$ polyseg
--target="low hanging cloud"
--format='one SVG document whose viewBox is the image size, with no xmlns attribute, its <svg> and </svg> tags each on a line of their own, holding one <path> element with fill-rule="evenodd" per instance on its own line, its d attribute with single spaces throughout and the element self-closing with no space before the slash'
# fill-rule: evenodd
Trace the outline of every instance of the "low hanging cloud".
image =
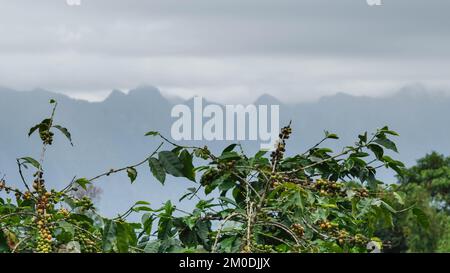
<svg viewBox="0 0 450 273">
<path fill-rule="evenodd" d="M 450 18 L 446 14 L 450 7 L 450 2 L 445 0 L 384 0 L 382 6 L 368 6 L 365 0 L 271 0 L 216 0 L 153 0 L 81 0 L 81 5 L 68 5 L 66 0 L 0 0 L 0 85 L 23 90 L 39 87 L 93 100 L 103 98 L 108 91 L 117 88 L 126 90 L 142 84 L 151 84 L 160 87 L 166 94 L 187 97 L 197 94 L 219 101 L 250 101 L 262 93 L 269 93 L 286 101 L 307 100 L 341 91 L 360 95 L 382 95 L 396 90 L 405 85 L 418 82 L 434 87 L 449 88 L 450 54 Z"/>
</svg>

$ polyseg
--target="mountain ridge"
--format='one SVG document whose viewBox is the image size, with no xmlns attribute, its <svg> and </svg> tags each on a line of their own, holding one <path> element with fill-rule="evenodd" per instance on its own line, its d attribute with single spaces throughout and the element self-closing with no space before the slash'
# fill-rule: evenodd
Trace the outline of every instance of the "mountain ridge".
<svg viewBox="0 0 450 273">
<path fill-rule="evenodd" d="M 111 168 L 122 167 L 147 157 L 159 143 L 158 139 L 143 136 L 147 132 L 153 130 L 160 131 L 166 136 L 170 137 L 170 128 L 175 119 L 171 118 L 170 113 L 174 103 L 164 97 L 157 87 L 137 87 L 127 93 L 117 90 L 111 99 L 93 103 L 44 90 L 26 91 L 18 91 L 3 89 L 0 93 L 0 108 L 4 114 L 0 116 L 0 152 L 0 176 L 7 175 L 8 180 L 18 181 L 15 158 L 39 155 L 39 142 L 36 136 L 28 138 L 27 133 L 30 127 L 49 115 L 50 107 L 47 101 L 51 98 L 57 99 L 59 103 L 56 121 L 71 131 L 75 145 L 71 147 L 62 136 L 57 136 L 54 145 L 49 151 L 45 167 L 47 171 L 47 180 L 51 185 L 60 188 L 74 177 L 90 177 Z M 391 155 L 410 165 L 428 152 L 434 150 L 449 155 L 450 151 L 449 135 L 450 97 L 443 95 L 431 95 L 433 99 L 429 100 L 414 96 L 406 96 L 400 93 L 390 96 L 377 98 L 342 95 L 331 96 L 314 102 L 305 102 L 293 104 L 285 104 L 270 96 L 264 96 L 259 102 L 277 101 L 280 105 L 280 127 L 293 120 L 293 135 L 288 144 L 288 151 L 292 153 L 302 152 L 322 138 L 324 130 L 337 133 L 342 139 L 323 145 L 335 149 L 351 144 L 356 140 L 358 134 L 367 131 L 372 132 L 385 125 L 399 132 L 401 136 L 396 139 L 400 153 Z M 125 210 L 137 200 L 150 200 L 155 206 L 170 198 L 177 203 L 177 197 L 193 184 L 176 178 L 169 180 L 164 188 L 149 175 L 149 171 L 144 168 L 139 171 L 138 180 L 131 186 L 125 174 L 112 176 L 98 182 L 104 193 L 98 205 L 104 213 L 111 215 L 115 212 Z M 260 142 L 243 141 L 243 146 L 249 154 L 256 152 Z M 220 151 L 230 142 L 216 141 L 207 143 L 214 151 Z M 391 182 L 395 181 L 391 174 L 381 174 Z M 185 104 L 189 105 L 189 100 L 182 100 Z M 206 144 L 201 141 L 194 144 Z M 205 105 L 211 102 L 205 100 Z"/>
</svg>

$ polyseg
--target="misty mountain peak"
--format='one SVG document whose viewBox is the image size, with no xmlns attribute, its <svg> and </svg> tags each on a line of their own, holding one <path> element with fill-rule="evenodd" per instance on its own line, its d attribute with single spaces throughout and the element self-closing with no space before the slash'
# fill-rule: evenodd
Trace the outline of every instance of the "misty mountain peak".
<svg viewBox="0 0 450 273">
<path fill-rule="evenodd" d="M 259 97 L 258 98 L 255 102 L 256 105 L 278 105 L 283 104 L 281 101 L 274 97 L 268 94 L 264 94 Z"/>
<path fill-rule="evenodd" d="M 160 90 L 157 88 L 153 86 L 141 86 L 134 89 L 131 89 L 128 94 L 130 97 L 134 97 L 149 100 L 147 99 L 156 100 L 165 100 L 165 99 L 162 95 Z"/>
<path fill-rule="evenodd" d="M 105 100 L 105 102 L 108 101 L 114 101 L 119 99 L 123 99 L 126 95 L 125 93 L 117 89 L 114 89 Z"/>
<path fill-rule="evenodd" d="M 142 86 L 134 89 L 130 89 L 128 93 L 126 93 L 117 89 L 113 90 L 104 102 L 130 101 L 144 103 L 153 102 L 157 102 L 159 103 L 164 102 L 168 102 L 162 95 L 159 89 L 155 87 L 151 86 Z"/>
</svg>

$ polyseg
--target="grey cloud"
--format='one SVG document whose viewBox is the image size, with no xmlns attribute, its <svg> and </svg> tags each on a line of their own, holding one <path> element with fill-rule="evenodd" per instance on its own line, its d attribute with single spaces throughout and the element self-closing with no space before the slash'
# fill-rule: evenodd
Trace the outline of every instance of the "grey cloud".
<svg viewBox="0 0 450 273">
<path fill-rule="evenodd" d="M 145 83 L 158 85 L 170 93 L 186 94 L 201 93 L 226 100 L 241 93 L 249 97 L 261 92 L 278 93 L 279 97 L 302 99 L 317 97 L 330 92 L 344 91 L 380 94 L 412 82 L 421 82 L 432 85 L 450 86 L 448 78 L 450 51 L 450 17 L 446 15 L 450 9 L 450 0 L 383 0 L 383 7 L 369 7 L 364 0 L 184 0 L 82 0 L 81 7 L 70 7 L 62 0 L 0 0 L 0 84 L 23 89 L 37 86 L 72 93 L 78 93 L 116 88 L 129 88 Z"/>
<path fill-rule="evenodd" d="M 446 14 L 450 7 L 450 2 L 443 0 L 384 0 L 384 7 L 369 7 L 364 0 L 347 0 L 271 1 L 265 0 L 229 1 L 189 0 L 185 1 L 169 0 L 153 1 L 133 0 L 129 1 L 115 0 L 83 0 L 81 7 L 68 7 L 63 0 L 25 1 L 21 0 L 9 1 L 2 0 L 0 5 L 4 7 L 0 11 L 3 25 L 0 29 L 4 41 L 0 45 L 3 51 L 42 51 L 45 43 L 50 51 L 64 48 L 85 53 L 109 53 L 113 55 L 150 56 L 169 54 L 195 55 L 262 54 L 305 54 L 356 55 L 367 54 L 419 56 L 434 56 L 441 54 L 448 57 L 450 17 Z"/>
</svg>

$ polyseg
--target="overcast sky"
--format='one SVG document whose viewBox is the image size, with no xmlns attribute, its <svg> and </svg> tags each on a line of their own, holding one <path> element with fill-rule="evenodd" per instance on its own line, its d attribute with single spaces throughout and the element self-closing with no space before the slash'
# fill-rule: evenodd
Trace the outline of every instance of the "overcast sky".
<svg viewBox="0 0 450 273">
<path fill-rule="evenodd" d="M 381 95 L 392 92 L 407 84 L 422 83 L 432 88 L 450 89 L 450 0 L 383 0 L 383 6 L 369 6 L 365 0 L 115 0 L 81 0 L 81 6 L 69 6 L 65 0 L 0 0 L 0 86 L 23 90 L 39 87 L 93 100 L 102 98 L 113 89 L 127 90 L 143 84 L 156 85 L 166 94 L 187 97 L 197 94 L 223 102 L 241 101 L 249 102 L 262 93 L 269 93 L 285 101 L 298 101 L 314 99 L 326 94 L 341 92 L 365 95 Z"/>
</svg>

